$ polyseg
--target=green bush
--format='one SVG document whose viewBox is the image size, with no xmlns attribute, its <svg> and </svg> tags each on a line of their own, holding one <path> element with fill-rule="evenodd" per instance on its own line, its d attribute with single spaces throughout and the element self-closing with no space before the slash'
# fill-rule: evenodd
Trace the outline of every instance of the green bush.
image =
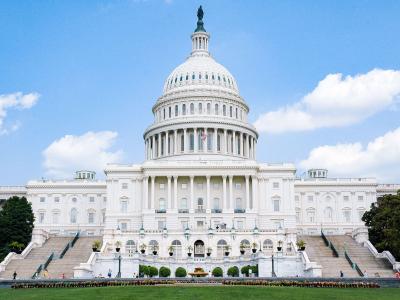
<svg viewBox="0 0 400 300">
<path fill-rule="evenodd" d="M 254 276 L 258 276 L 258 264 L 254 266 L 251 266 L 252 273 L 256 275 Z"/>
<path fill-rule="evenodd" d="M 145 265 L 139 265 L 139 277 L 144 277 L 145 275 L 149 275 L 149 267 Z"/>
<path fill-rule="evenodd" d="M 227 272 L 228 276 L 235 277 L 239 277 L 239 270 L 237 266 L 232 266 L 234 267 L 230 267 Z"/>
<path fill-rule="evenodd" d="M 213 269 L 212 274 L 214 277 L 222 277 L 223 275 L 223 270 L 219 267 L 217 267 Z"/>
<path fill-rule="evenodd" d="M 162 277 L 169 277 L 171 274 L 171 272 L 169 268 L 167 267 L 161 267 L 159 270 L 159 276 Z"/>
<path fill-rule="evenodd" d="M 157 268 L 153 266 L 150 266 L 148 267 L 149 271 L 149 275 L 150 277 L 154 277 L 158 275 L 158 270 Z"/>
<path fill-rule="evenodd" d="M 175 277 L 186 277 L 187 275 L 187 271 L 182 267 L 178 267 L 175 272 Z"/>
<path fill-rule="evenodd" d="M 245 275 L 247 278 L 249 275 L 249 269 L 252 267 L 248 265 L 247 266 L 243 266 L 241 269 L 241 274 Z"/>
</svg>

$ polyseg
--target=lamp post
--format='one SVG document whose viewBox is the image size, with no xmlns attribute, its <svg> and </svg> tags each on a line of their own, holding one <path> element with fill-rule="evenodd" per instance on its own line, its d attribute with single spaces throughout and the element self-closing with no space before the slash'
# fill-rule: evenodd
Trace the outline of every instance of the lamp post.
<svg viewBox="0 0 400 300">
<path fill-rule="evenodd" d="M 272 271 L 271 275 L 272 277 L 276 277 L 274 263 L 274 254 L 272 254 L 271 258 L 272 258 L 271 262 L 272 260 Z"/>
<path fill-rule="evenodd" d="M 118 272 L 116 277 L 119 278 L 121 278 L 121 255 L 122 254 L 118 253 Z"/>
</svg>

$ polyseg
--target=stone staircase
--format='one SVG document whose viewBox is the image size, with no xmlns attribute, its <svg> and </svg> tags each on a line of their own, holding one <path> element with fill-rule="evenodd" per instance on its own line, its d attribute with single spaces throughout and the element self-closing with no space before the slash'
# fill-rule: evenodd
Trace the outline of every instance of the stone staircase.
<svg viewBox="0 0 400 300">
<path fill-rule="evenodd" d="M 47 268 L 50 278 L 62 278 L 62 274 L 64 274 L 64 278 L 73 278 L 73 268 L 77 266 L 81 263 L 87 262 L 92 252 L 92 243 L 96 240 L 101 240 L 101 237 L 80 237 L 75 243 L 74 247 L 68 249 L 68 250 L 62 259 L 55 259 L 49 264 Z"/>
<path fill-rule="evenodd" d="M 6 270 L 0 273 L 0 278 L 7 279 L 12 279 L 14 271 L 17 273 L 17 279 L 30 279 L 39 266 L 39 265 L 44 263 L 53 251 L 57 256 L 63 250 L 65 246 L 72 238 L 70 237 L 50 237 L 41 247 L 32 249 L 28 255 L 23 259 L 14 259 L 7 265 Z"/>
<path fill-rule="evenodd" d="M 356 270 L 352 269 L 350 265 L 343 254 L 338 257 L 333 256 L 332 251 L 325 243 L 321 236 L 302 236 L 298 238 L 300 238 L 306 242 L 306 252 L 309 257 L 310 261 L 315 262 L 322 266 L 322 277 L 340 277 L 340 271 L 344 272 L 344 277 L 360 277 Z"/>
<path fill-rule="evenodd" d="M 345 248 L 352 259 L 359 267 L 363 273 L 367 272 L 367 277 L 394 277 L 393 267 L 387 259 L 383 258 L 375 258 L 368 248 L 358 243 L 350 236 L 343 235 L 341 236 L 328 236 L 328 238 L 336 247 L 341 256 L 344 252 Z"/>
</svg>

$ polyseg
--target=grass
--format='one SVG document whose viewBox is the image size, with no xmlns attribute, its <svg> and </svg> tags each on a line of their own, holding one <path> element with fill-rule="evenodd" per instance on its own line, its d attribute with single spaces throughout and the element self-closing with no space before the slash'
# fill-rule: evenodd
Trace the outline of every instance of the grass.
<svg viewBox="0 0 400 300">
<path fill-rule="evenodd" d="M 120 299 L 154 299 L 158 300 L 171 299 L 187 299 L 200 300 L 223 299 L 236 299 L 234 300 L 249 299 L 304 300 L 311 300 L 316 299 L 331 300 L 335 299 L 346 300 L 363 300 L 367 299 L 382 300 L 391 300 L 400 299 L 400 289 L 392 288 L 366 289 L 309 288 L 281 287 L 260 287 L 218 286 L 214 287 L 210 286 L 203 287 L 183 286 L 154 286 L 134 287 L 130 286 L 128 287 L 111 287 L 89 288 L 73 288 L 47 289 L 43 288 L 37 289 L 22 289 L 18 290 L 8 289 L 0 289 L 0 299 L 5 300 L 27 300 L 44 299 L 48 300 L 57 299 L 74 299 L 78 300 L 85 299 L 107 300 Z"/>
</svg>

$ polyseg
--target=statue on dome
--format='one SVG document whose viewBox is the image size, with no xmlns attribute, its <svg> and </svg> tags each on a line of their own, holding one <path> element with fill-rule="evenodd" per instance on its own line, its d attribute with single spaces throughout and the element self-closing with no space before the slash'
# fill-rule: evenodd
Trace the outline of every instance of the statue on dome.
<svg viewBox="0 0 400 300">
<path fill-rule="evenodd" d="M 204 29 L 204 24 L 202 18 L 203 20 L 204 13 L 201 5 L 198 9 L 197 14 L 198 19 L 197 23 L 197 27 L 195 31 L 196 32 L 206 32 L 205 27 Z"/>
</svg>

